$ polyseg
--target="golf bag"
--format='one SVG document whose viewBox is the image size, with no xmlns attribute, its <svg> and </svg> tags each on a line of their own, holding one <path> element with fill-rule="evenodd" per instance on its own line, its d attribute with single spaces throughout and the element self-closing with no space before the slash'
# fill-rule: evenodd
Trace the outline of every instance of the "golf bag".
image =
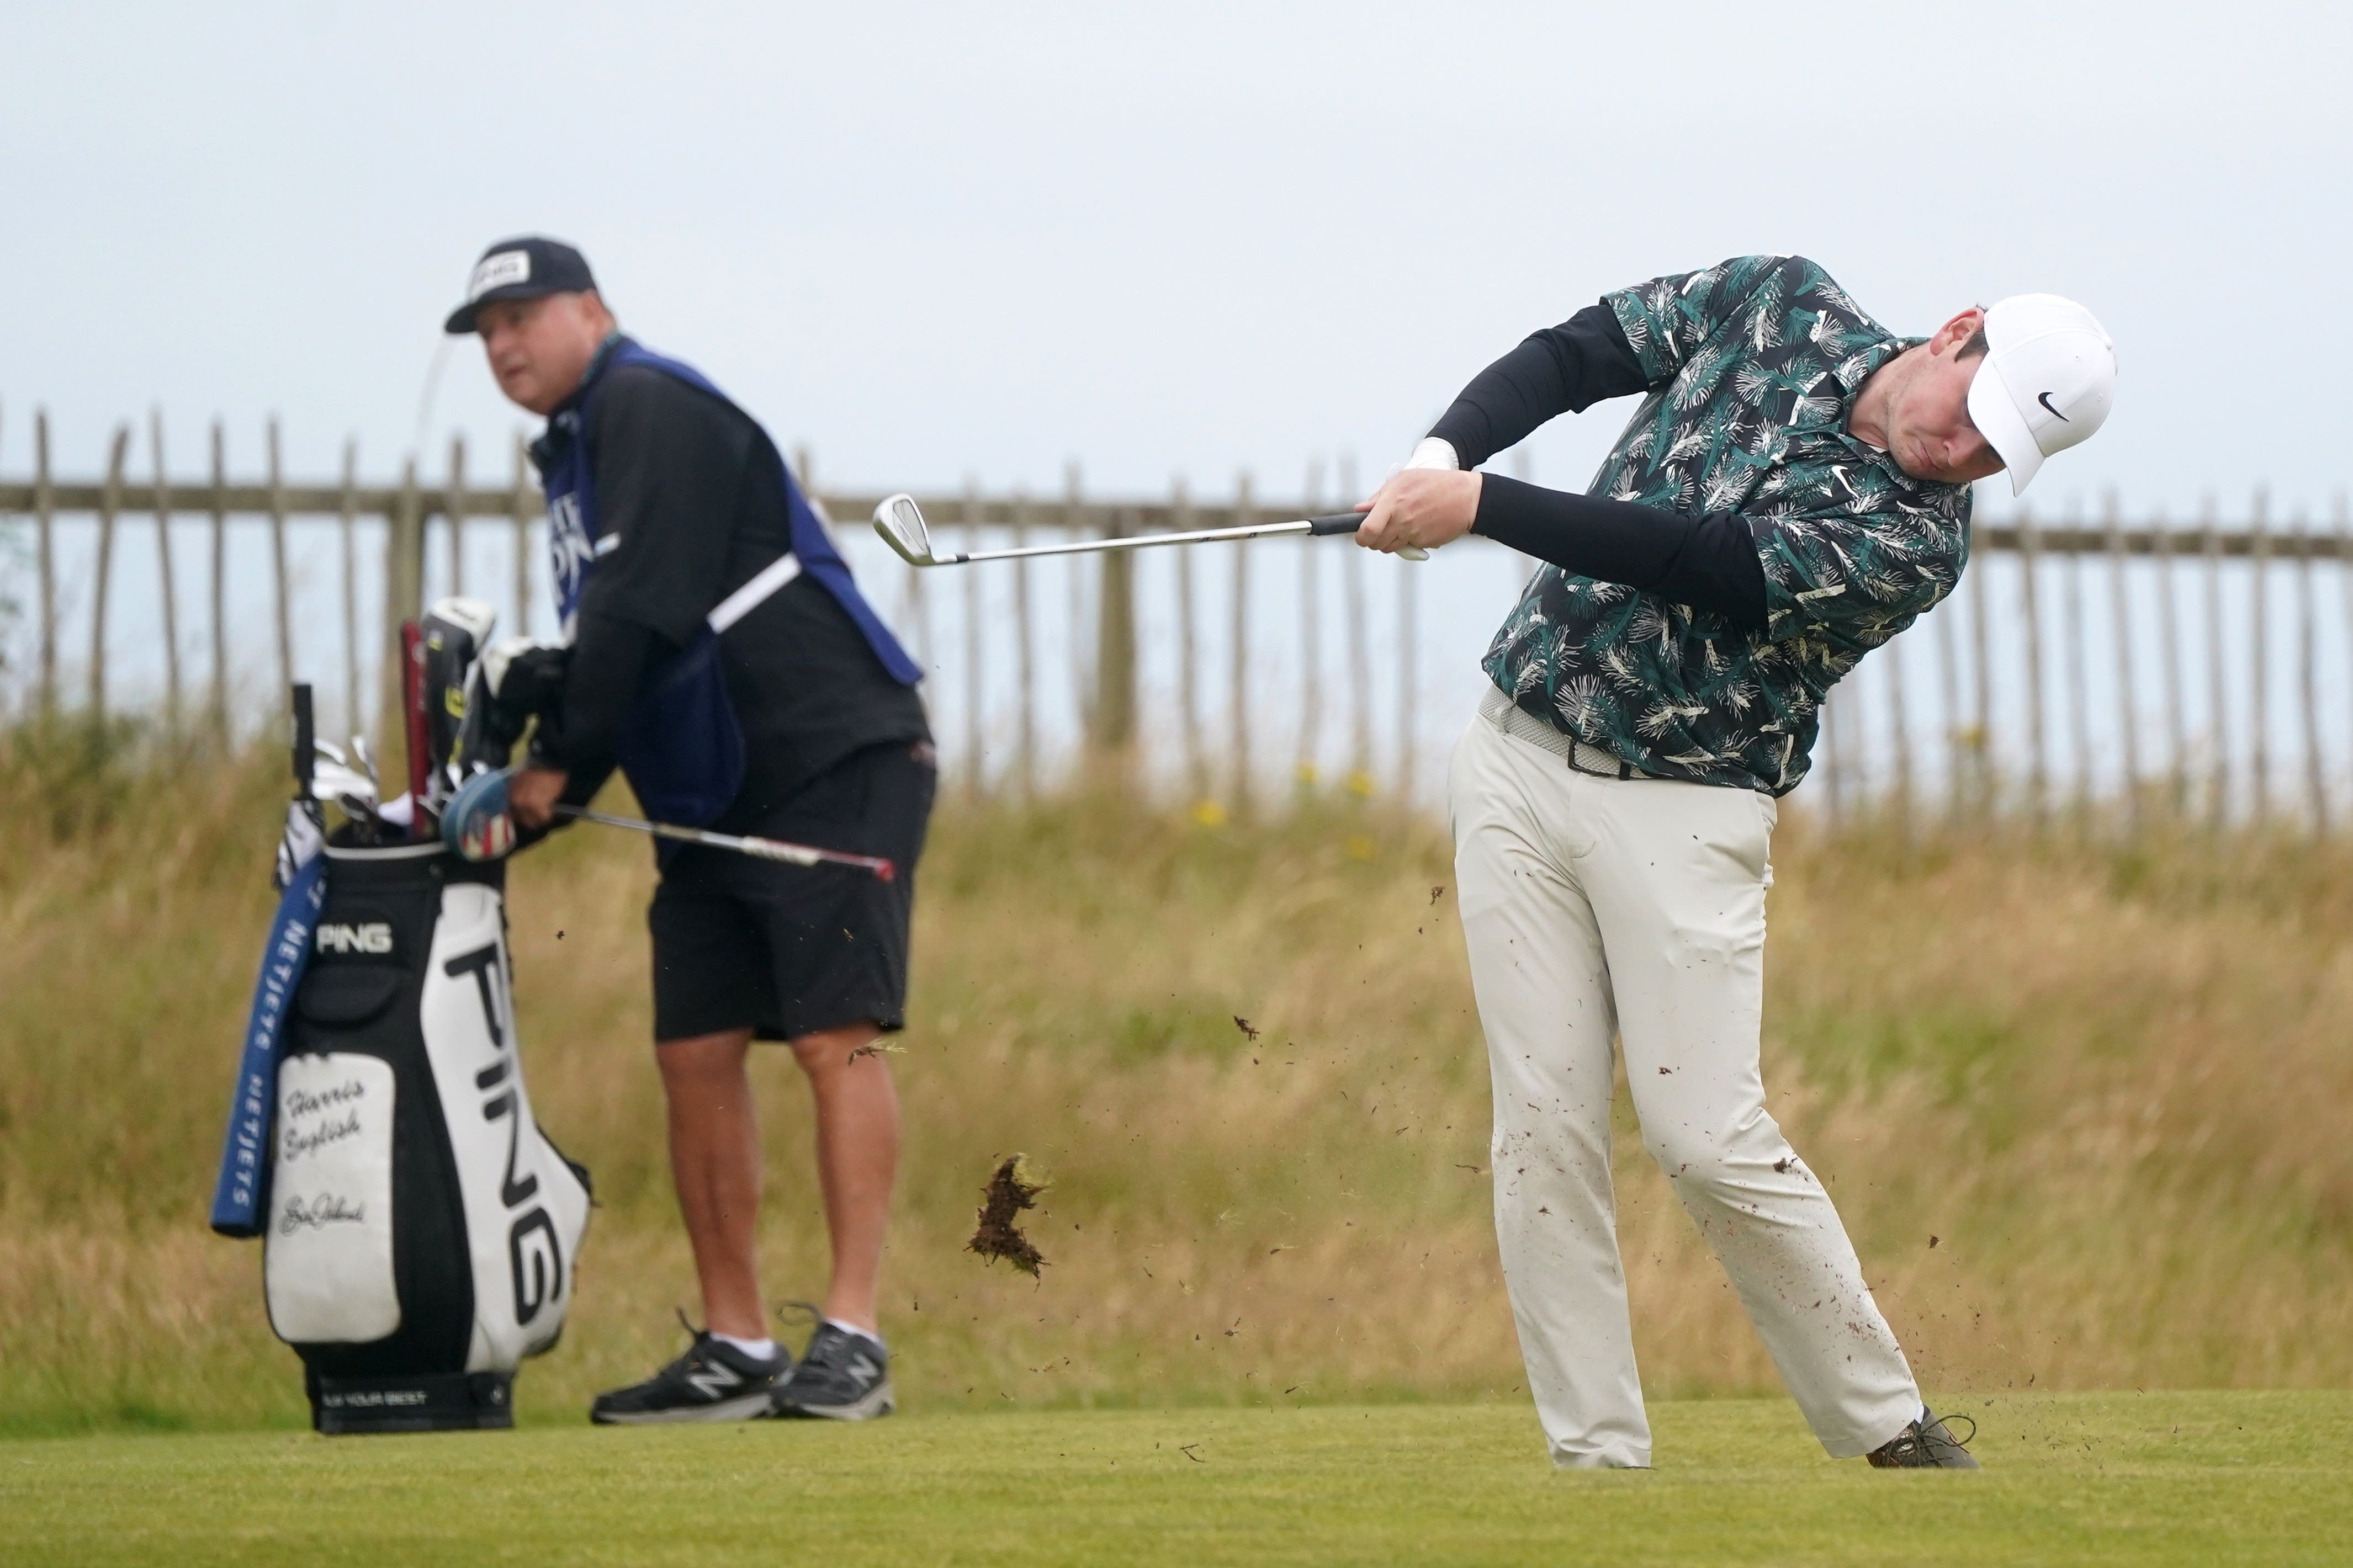
<svg viewBox="0 0 2353 1568">
<path fill-rule="evenodd" d="M 260 1207 L 266 1295 L 271 1326 L 302 1357 L 315 1428 L 325 1434 L 511 1426 L 512 1373 L 522 1360 L 554 1347 L 569 1310 L 577 1251 L 591 1205 L 587 1172 L 565 1159 L 537 1128 L 524 1089 L 511 995 L 501 864 L 470 864 L 432 841 L 376 847 L 327 845 L 324 899 L 286 1012 L 276 1063 L 267 1186 Z"/>
</svg>

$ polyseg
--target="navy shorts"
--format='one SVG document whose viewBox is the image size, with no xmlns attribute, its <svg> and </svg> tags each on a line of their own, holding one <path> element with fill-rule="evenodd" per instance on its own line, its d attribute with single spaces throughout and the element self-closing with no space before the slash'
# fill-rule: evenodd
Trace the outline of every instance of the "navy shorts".
<svg viewBox="0 0 2353 1568">
<path fill-rule="evenodd" d="M 750 1026 L 760 1039 L 785 1040 L 870 1021 L 891 1032 L 903 1027 L 914 869 L 921 853 L 937 782 L 933 750 L 928 743 L 880 745 L 854 754 L 804 787 L 765 826 L 764 837 L 892 858 L 898 874 L 887 883 L 860 869 L 838 866 L 796 867 L 702 846 L 682 846 L 665 866 L 649 912 L 653 958 L 655 1038 L 659 1043 Z"/>
</svg>

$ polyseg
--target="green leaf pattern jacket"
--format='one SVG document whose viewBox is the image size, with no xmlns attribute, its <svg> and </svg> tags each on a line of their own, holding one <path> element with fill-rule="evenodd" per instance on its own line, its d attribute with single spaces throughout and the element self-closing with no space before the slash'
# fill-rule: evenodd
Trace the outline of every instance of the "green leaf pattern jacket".
<svg viewBox="0 0 2353 1568">
<path fill-rule="evenodd" d="M 1806 777 L 1824 695 L 1849 669 L 1951 592 L 1968 559 L 1970 487 L 1918 480 L 1845 430 L 1851 402 L 1869 374 L 1909 346 L 1863 312 L 1820 267 L 1804 258 L 1754 255 L 1605 296 L 1647 376 L 1649 394 L 1597 473 L 1589 492 L 1672 510 L 1739 513 L 1752 532 L 1766 578 L 1768 626 L 1746 633 L 1721 616 L 1542 565 L 1482 661 L 1488 675 L 1522 709 L 1655 776 L 1787 794 Z"/>
</svg>

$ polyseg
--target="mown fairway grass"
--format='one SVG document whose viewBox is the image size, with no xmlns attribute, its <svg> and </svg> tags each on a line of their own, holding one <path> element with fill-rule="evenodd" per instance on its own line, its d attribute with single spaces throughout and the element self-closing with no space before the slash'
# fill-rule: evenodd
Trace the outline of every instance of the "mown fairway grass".
<svg viewBox="0 0 2353 1568">
<path fill-rule="evenodd" d="M 2353 1556 L 2342 1457 L 2353 1440 L 2353 1394 L 2194 1393 L 1973 1400 L 1987 1469 L 1978 1474 L 1890 1474 L 1824 1460 L 1785 1400 L 1673 1401 L 1654 1405 L 1660 1468 L 1647 1474 L 1555 1474 L 1541 1461 L 1531 1414 L 1520 1405 L 917 1415 L 858 1429 L 791 1424 L 610 1431 L 572 1426 L 481 1435 L 327 1440 L 294 1434 L 115 1436 L 0 1443 L 0 1562 L 198 1565 L 212 1563 L 1545 1563 L 1675 1564 L 2341 1563 Z"/>
</svg>

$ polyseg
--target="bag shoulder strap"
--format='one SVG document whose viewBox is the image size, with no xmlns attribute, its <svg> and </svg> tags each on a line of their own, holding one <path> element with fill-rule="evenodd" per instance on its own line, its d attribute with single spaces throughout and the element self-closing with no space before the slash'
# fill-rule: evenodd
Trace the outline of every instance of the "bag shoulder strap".
<svg viewBox="0 0 2353 1568">
<path fill-rule="evenodd" d="M 757 606 L 800 575 L 803 568 L 797 553 L 789 550 L 712 608 L 707 622 L 713 634 L 723 634 Z"/>
</svg>

